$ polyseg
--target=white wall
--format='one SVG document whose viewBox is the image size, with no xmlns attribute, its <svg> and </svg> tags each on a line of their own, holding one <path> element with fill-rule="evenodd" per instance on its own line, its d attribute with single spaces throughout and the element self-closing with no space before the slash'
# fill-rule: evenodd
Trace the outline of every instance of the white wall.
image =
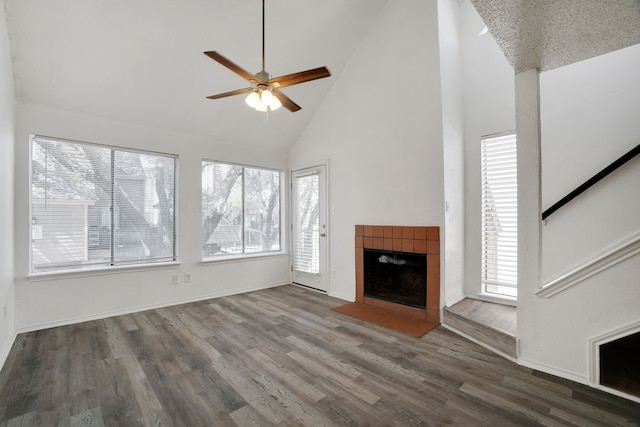
<svg viewBox="0 0 640 427">
<path fill-rule="evenodd" d="M 202 138 L 151 128 L 25 103 L 17 103 L 15 142 L 16 171 L 15 176 L 16 227 L 15 255 L 16 287 L 16 327 L 19 331 L 35 329 L 148 308 L 234 293 L 287 283 L 289 279 L 287 255 L 234 262 L 201 265 L 201 160 L 205 158 L 286 169 L 286 153 L 241 149 Z M 29 134 L 35 134 L 175 154 L 179 155 L 178 196 L 178 251 L 180 266 L 168 268 L 149 268 L 101 274 L 79 274 L 41 280 L 27 280 L 29 268 Z M 192 275 L 192 283 L 172 285 L 172 276 L 177 273 L 181 279 L 186 272 Z"/>
<path fill-rule="evenodd" d="M 386 4 L 339 76 L 314 117 L 290 153 L 291 169 L 325 159 L 329 159 L 329 204 L 335 213 L 329 219 L 330 269 L 336 272 L 336 277 L 330 279 L 328 294 L 348 300 L 355 300 L 354 224 L 401 225 L 429 225 L 444 226 L 444 182 L 442 136 L 442 122 L 436 3 L 417 0 L 390 0 Z"/>
<path fill-rule="evenodd" d="M 619 329 L 640 320 L 640 288 L 638 284 L 640 256 L 630 258 L 548 299 L 534 295 L 540 285 L 580 266 L 617 242 L 640 231 L 640 193 L 637 188 L 640 181 L 640 159 L 636 158 L 549 217 L 542 229 L 541 271 L 538 283 L 528 282 L 526 287 L 519 285 L 518 331 L 521 342 L 520 363 L 579 381 L 588 383 L 590 365 L 589 340 Z M 640 142 L 640 121 L 636 118 L 640 107 L 640 85 L 637 80 L 637 70 L 640 65 L 640 44 L 622 50 L 540 74 L 542 172 L 541 206 L 545 209 Z"/>
<path fill-rule="evenodd" d="M 464 208 L 464 129 L 462 97 L 462 62 L 460 34 L 461 30 L 461 8 L 458 0 L 438 0 L 438 17 L 442 102 L 444 173 L 445 215 L 445 225 L 443 245 L 444 262 L 443 289 L 444 306 L 464 298 L 464 253 L 465 249 L 464 232 L 465 213 Z"/>
<path fill-rule="evenodd" d="M 636 159 L 584 195 L 550 217 L 540 236 L 535 229 L 539 224 L 536 208 L 545 209 L 585 180 L 640 142 L 640 122 L 636 117 L 640 107 L 640 87 L 635 76 L 640 65 L 640 45 L 544 73 L 540 77 L 541 153 L 541 201 L 535 188 L 529 187 L 530 200 L 522 200 L 518 203 L 531 213 L 531 219 L 518 226 L 525 246 L 520 265 L 526 275 L 519 282 L 518 313 L 519 363 L 588 384 L 589 356 L 588 340 L 622 327 L 640 319 L 640 290 L 637 279 L 640 268 L 640 256 L 628 259 L 610 269 L 550 298 L 534 295 L 541 284 L 565 272 L 606 247 L 638 230 L 640 226 L 640 192 L 635 188 L 640 180 L 640 159 Z M 464 101 L 466 251 L 465 256 L 465 293 L 473 297 L 479 290 L 480 264 L 480 136 L 515 129 L 515 86 L 513 71 L 491 35 L 477 36 L 484 24 L 471 4 L 466 0 L 460 7 Z M 522 129 L 518 129 L 518 145 L 536 143 L 535 129 L 540 125 L 532 114 L 524 112 L 527 121 Z M 529 147 L 519 162 L 529 165 L 537 164 L 535 147 Z M 536 94 L 525 80 L 523 89 L 524 103 L 535 102 Z M 537 171 L 529 170 L 531 184 L 536 178 Z"/>
<path fill-rule="evenodd" d="M 461 19 L 462 66 L 464 119 L 464 177 L 465 197 L 464 201 L 465 217 L 465 293 L 469 296 L 476 296 L 481 290 L 481 190 L 480 159 L 480 140 L 482 136 L 508 131 L 515 130 L 515 95 L 513 70 L 490 33 L 478 36 L 485 25 L 473 6 L 469 1 L 464 1 L 460 9 Z"/>
<path fill-rule="evenodd" d="M 0 237 L 0 290 L 0 368 L 3 364 L 14 340 L 14 315 L 13 248 L 14 226 L 13 197 L 13 152 L 15 96 L 14 97 L 13 76 L 9 48 L 4 7 L 0 7 L 0 201 Z"/>
<path fill-rule="evenodd" d="M 640 67 L 640 45 L 636 45 L 541 74 L 542 182 L 542 207 L 546 209 L 626 152 L 640 143 L 640 121 L 637 116 L 640 109 L 640 85 L 637 78 L 637 71 Z M 637 157 L 549 217 L 543 232 L 543 281 L 550 280 L 572 268 L 613 243 L 621 240 L 640 229 L 640 193 L 637 188 L 640 177 L 640 157 Z"/>
</svg>

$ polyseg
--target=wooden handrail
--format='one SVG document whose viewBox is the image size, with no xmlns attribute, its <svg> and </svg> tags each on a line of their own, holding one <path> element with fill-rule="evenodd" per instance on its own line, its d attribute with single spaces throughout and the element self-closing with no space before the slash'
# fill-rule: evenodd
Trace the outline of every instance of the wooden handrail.
<svg viewBox="0 0 640 427">
<path fill-rule="evenodd" d="M 640 153 L 640 144 L 639 144 L 606 167 L 572 191 L 556 203 L 542 213 L 542 220 L 546 219 L 553 213 L 565 205 L 592 186 L 630 160 Z"/>
</svg>

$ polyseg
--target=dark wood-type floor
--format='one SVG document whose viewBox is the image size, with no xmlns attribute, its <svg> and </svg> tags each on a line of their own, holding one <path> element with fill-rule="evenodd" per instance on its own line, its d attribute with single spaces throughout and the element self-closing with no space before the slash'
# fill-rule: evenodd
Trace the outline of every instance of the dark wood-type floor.
<svg viewBox="0 0 640 427">
<path fill-rule="evenodd" d="M 517 311 L 516 307 L 473 299 L 466 298 L 452 306 L 444 308 L 442 323 L 452 329 L 474 339 L 478 342 L 488 346 L 515 360 L 517 356 Z"/>
<path fill-rule="evenodd" d="M 132 426 L 137 425 L 224 426 L 420 425 L 504 426 L 539 425 L 633 425 L 640 422 L 640 404 L 520 367 L 440 327 L 419 339 L 339 314 L 330 309 L 345 302 L 294 285 L 23 334 L 18 337 L 0 375 L 0 425 Z"/>
<path fill-rule="evenodd" d="M 517 336 L 517 308 L 514 306 L 499 304 L 468 298 L 463 299 L 463 300 L 448 308 L 448 310 L 491 328 L 495 329 L 513 337 Z"/>
</svg>

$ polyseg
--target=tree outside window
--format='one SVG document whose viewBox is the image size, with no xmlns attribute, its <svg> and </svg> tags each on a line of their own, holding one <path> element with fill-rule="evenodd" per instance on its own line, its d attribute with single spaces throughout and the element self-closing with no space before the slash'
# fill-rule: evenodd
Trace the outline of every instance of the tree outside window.
<svg viewBox="0 0 640 427">
<path fill-rule="evenodd" d="M 280 233 L 281 191 L 282 172 L 278 171 L 210 161 L 202 161 L 202 224 L 203 258 L 211 258 L 222 255 L 230 255 L 281 251 Z"/>
<path fill-rule="evenodd" d="M 175 157 L 156 153 L 128 151 L 90 144 L 39 137 L 33 137 L 32 142 L 31 208 L 32 236 L 32 272 L 86 268 L 98 268 L 119 265 L 175 261 Z"/>
</svg>

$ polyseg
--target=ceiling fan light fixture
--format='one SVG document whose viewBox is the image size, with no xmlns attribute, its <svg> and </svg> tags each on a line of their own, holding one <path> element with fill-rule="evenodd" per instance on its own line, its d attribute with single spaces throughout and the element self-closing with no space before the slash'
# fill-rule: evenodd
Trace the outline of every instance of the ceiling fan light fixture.
<svg viewBox="0 0 640 427">
<path fill-rule="evenodd" d="M 282 105 L 281 101 L 276 97 L 274 95 L 272 104 L 271 102 L 270 108 L 273 112 L 274 111 L 281 107 Z"/>
<path fill-rule="evenodd" d="M 265 89 L 261 91 L 260 98 L 263 104 L 267 106 L 271 106 L 272 103 L 275 98 L 272 93 L 269 89 Z"/>
<path fill-rule="evenodd" d="M 258 99 L 258 101 L 255 107 L 254 107 L 256 111 L 264 112 L 268 111 L 268 106 L 262 102 L 262 101 L 259 96 Z"/>
<path fill-rule="evenodd" d="M 260 101 L 260 96 L 257 91 L 253 91 L 246 97 L 245 102 L 252 108 L 256 109 L 258 104 Z"/>
</svg>

